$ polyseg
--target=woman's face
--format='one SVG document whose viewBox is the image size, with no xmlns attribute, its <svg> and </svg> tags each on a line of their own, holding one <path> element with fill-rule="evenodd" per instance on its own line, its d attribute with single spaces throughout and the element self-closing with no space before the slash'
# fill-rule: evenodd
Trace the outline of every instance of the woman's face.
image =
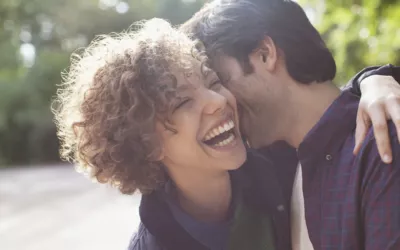
<svg viewBox="0 0 400 250">
<path fill-rule="evenodd" d="M 202 74 L 199 66 L 197 71 L 195 71 L 190 76 L 186 76 L 182 73 L 175 74 L 177 81 L 177 97 L 173 101 L 173 109 L 169 120 L 174 131 L 168 130 L 161 122 L 157 124 L 157 131 L 162 139 L 162 161 L 167 168 L 175 168 L 205 171 L 224 171 L 238 168 L 243 164 L 246 158 L 246 151 L 239 132 L 238 115 L 235 97 L 225 88 L 221 84 L 219 79 L 215 73 Z"/>
</svg>

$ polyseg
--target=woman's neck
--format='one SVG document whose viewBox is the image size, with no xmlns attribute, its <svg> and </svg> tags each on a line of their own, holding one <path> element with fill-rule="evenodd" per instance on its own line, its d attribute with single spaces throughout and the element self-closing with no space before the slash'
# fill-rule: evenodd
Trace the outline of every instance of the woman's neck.
<svg viewBox="0 0 400 250">
<path fill-rule="evenodd" d="M 201 174 L 191 171 L 191 173 L 183 175 L 182 174 L 176 175 L 172 174 L 171 177 L 175 184 L 176 188 L 175 192 L 176 198 L 179 204 L 184 211 L 199 220 L 209 222 L 221 221 L 226 220 L 232 196 L 230 176 L 228 172 L 226 171 L 216 174 Z"/>
</svg>

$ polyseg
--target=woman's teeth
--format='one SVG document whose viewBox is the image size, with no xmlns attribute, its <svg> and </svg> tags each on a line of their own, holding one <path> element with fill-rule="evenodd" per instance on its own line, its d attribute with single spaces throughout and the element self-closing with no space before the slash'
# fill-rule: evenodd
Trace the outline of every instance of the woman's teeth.
<svg viewBox="0 0 400 250">
<path fill-rule="evenodd" d="M 230 133 L 229 137 L 226 139 L 222 141 L 215 144 L 214 146 L 220 146 L 218 147 L 224 146 L 232 142 L 233 140 L 234 142 L 235 136 L 233 133 Z"/>
<path fill-rule="evenodd" d="M 225 146 L 233 142 L 236 138 L 236 136 L 234 130 L 234 125 L 235 127 L 233 120 L 228 120 L 215 128 L 209 131 L 205 138 L 203 142 L 210 146 L 219 147 Z"/>
<path fill-rule="evenodd" d="M 234 128 L 234 123 L 232 120 L 228 120 L 230 121 L 227 121 L 217 127 L 213 129 L 209 132 L 207 134 L 205 137 L 205 141 L 207 141 L 217 136 Z"/>
</svg>

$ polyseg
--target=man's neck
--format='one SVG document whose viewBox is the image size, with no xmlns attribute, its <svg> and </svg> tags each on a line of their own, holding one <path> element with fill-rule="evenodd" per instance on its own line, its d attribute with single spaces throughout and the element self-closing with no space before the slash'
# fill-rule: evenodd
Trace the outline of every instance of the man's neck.
<svg viewBox="0 0 400 250">
<path fill-rule="evenodd" d="M 291 98 L 288 102 L 288 105 L 286 117 L 288 117 L 290 121 L 283 125 L 285 131 L 283 134 L 284 140 L 297 149 L 301 143 L 309 132 L 319 121 L 326 111 L 340 94 L 340 89 L 331 83 L 326 83 L 313 83 L 309 85 L 303 84 L 297 84 L 293 86 Z"/>
<path fill-rule="evenodd" d="M 174 182 L 176 187 L 176 191 L 175 193 L 177 201 L 183 210 L 198 220 L 210 222 L 221 221 L 226 219 L 231 201 L 232 196 L 231 187 L 231 183 L 229 173 L 225 171 L 218 173 L 201 173 L 194 171 L 183 171 L 180 169 L 179 173 L 169 173 Z"/>
</svg>

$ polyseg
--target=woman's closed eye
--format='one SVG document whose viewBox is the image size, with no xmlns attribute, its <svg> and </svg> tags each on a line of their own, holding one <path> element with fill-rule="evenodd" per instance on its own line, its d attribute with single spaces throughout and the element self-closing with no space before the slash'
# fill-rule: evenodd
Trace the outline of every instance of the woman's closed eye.
<svg viewBox="0 0 400 250">
<path fill-rule="evenodd" d="M 185 105 L 189 103 L 192 99 L 188 98 L 182 98 L 175 107 L 174 110 L 174 112 Z"/>
</svg>

